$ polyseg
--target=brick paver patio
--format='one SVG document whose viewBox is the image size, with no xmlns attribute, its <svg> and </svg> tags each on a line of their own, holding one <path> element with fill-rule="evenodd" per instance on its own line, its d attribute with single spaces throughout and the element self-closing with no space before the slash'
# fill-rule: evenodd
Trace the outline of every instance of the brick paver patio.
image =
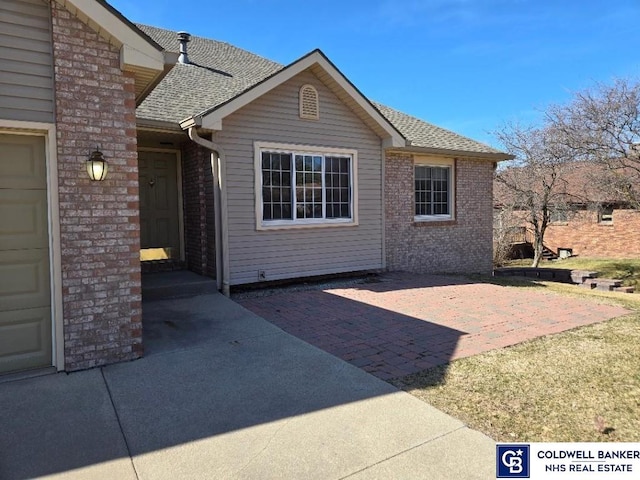
<svg viewBox="0 0 640 480">
<path fill-rule="evenodd" d="M 272 295 L 238 300 L 240 304 L 290 333 L 384 380 L 417 372 L 449 361 L 516 344 L 533 338 L 599 322 L 628 313 L 624 308 L 522 288 L 509 288 L 490 284 L 472 283 L 460 277 L 434 276 L 395 273 L 382 275 L 379 282 L 360 284 L 345 288 L 332 288 L 324 290 L 286 291 Z"/>
</svg>

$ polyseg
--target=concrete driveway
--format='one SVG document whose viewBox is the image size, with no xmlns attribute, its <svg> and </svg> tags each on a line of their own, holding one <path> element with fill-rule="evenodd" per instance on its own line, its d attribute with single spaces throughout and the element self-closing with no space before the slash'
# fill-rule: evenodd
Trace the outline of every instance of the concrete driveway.
<svg viewBox="0 0 640 480">
<path fill-rule="evenodd" d="M 192 298 L 144 303 L 143 311 L 149 354 L 142 360 L 69 374 L 58 374 L 1 383 L 0 393 L 0 478 L 7 480 L 38 477 L 97 479 L 341 479 L 481 479 L 494 478 L 495 442 L 441 412 L 361 370 L 298 339 L 220 295 L 212 294 Z"/>
<path fill-rule="evenodd" d="M 238 300 L 242 305 L 290 333 L 382 379 L 404 376 L 453 360 L 512 345 L 538 337 L 602 321 L 629 313 L 625 308 L 524 288 L 507 288 L 496 285 L 473 282 L 461 277 L 389 273 L 376 278 L 369 282 L 300 291 L 283 289 L 274 295 L 246 297 Z"/>
</svg>

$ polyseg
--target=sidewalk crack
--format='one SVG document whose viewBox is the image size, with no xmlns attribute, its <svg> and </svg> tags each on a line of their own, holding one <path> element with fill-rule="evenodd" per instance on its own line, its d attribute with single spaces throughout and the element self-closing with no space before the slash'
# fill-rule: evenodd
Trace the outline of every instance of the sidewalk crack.
<svg viewBox="0 0 640 480">
<path fill-rule="evenodd" d="M 132 454 L 130 446 L 123 428 L 122 423 L 115 404 L 111 390 L 105 376 L 104 372 L 104 368 L 100 368 L 101 375 L 107 391 L 118 425 L 120 431 L 125 444 L 125 445 L 130 462 L 135 475 L 136 479 L 139 480 L 140 478 L 135 465 Z"/>
<path fill-rule="evenodd" d="M 339 480 L 344 480 L 354 476 L 355 475 L 368 470 L 372 468 L 389 460 L 421 447 L 425 445 L 450 435 L 460 430 L 467 428 L 466 424 L 455 429 L 432 438 L 421 443 L 413 446 L 388 457 L 381 460 L 349 474 L 345 476 L 340 478 Z"/>
</svg>

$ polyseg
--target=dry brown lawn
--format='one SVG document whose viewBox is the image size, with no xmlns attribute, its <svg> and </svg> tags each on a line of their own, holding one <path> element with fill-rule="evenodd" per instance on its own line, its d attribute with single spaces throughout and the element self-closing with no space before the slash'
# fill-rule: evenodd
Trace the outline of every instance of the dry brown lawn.
<svg viewBox="0 0 640 480">
<path fill-rule="evenodd" d="M 594 300 L 622 304 L 635 312 L 627 316 L 526 342 L 512 347 L 489 352 L 393 381 L 395 385 L 485 433 L 497 441 L 557 442 L 572 441 L 609 441 L 640 442 L 640 296 L 582 291 L 576 287 L 545 282 L 533 287 L 530 281 L 520 286 L 549 289 L 567 295 L 584 297 L 586 302 Z M 491 280 L 521 288 L 516 280 Z"/>
</svg>

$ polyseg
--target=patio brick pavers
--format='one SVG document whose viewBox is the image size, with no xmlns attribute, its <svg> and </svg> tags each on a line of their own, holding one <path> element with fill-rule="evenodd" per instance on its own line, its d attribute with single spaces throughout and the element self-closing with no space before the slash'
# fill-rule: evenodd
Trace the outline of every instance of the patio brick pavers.
<svg viewBox="0 0 640 480">
<path fill-rule="evenodd" d="M 460 277 L 420 275 L 401 273 L 382 274 L 380 282 L 353 285 L 349 287 L 294 291 L 283 290 L 273 295 L 237 300 L 240 304 L 291 334 L 385 380 L 418 372 L 449 361 L 516 344 L 531 339 L 602 321 L 629 313 L 625 308 L 530 289 L 508 287 L 472 282 Z"/>
</svg>

